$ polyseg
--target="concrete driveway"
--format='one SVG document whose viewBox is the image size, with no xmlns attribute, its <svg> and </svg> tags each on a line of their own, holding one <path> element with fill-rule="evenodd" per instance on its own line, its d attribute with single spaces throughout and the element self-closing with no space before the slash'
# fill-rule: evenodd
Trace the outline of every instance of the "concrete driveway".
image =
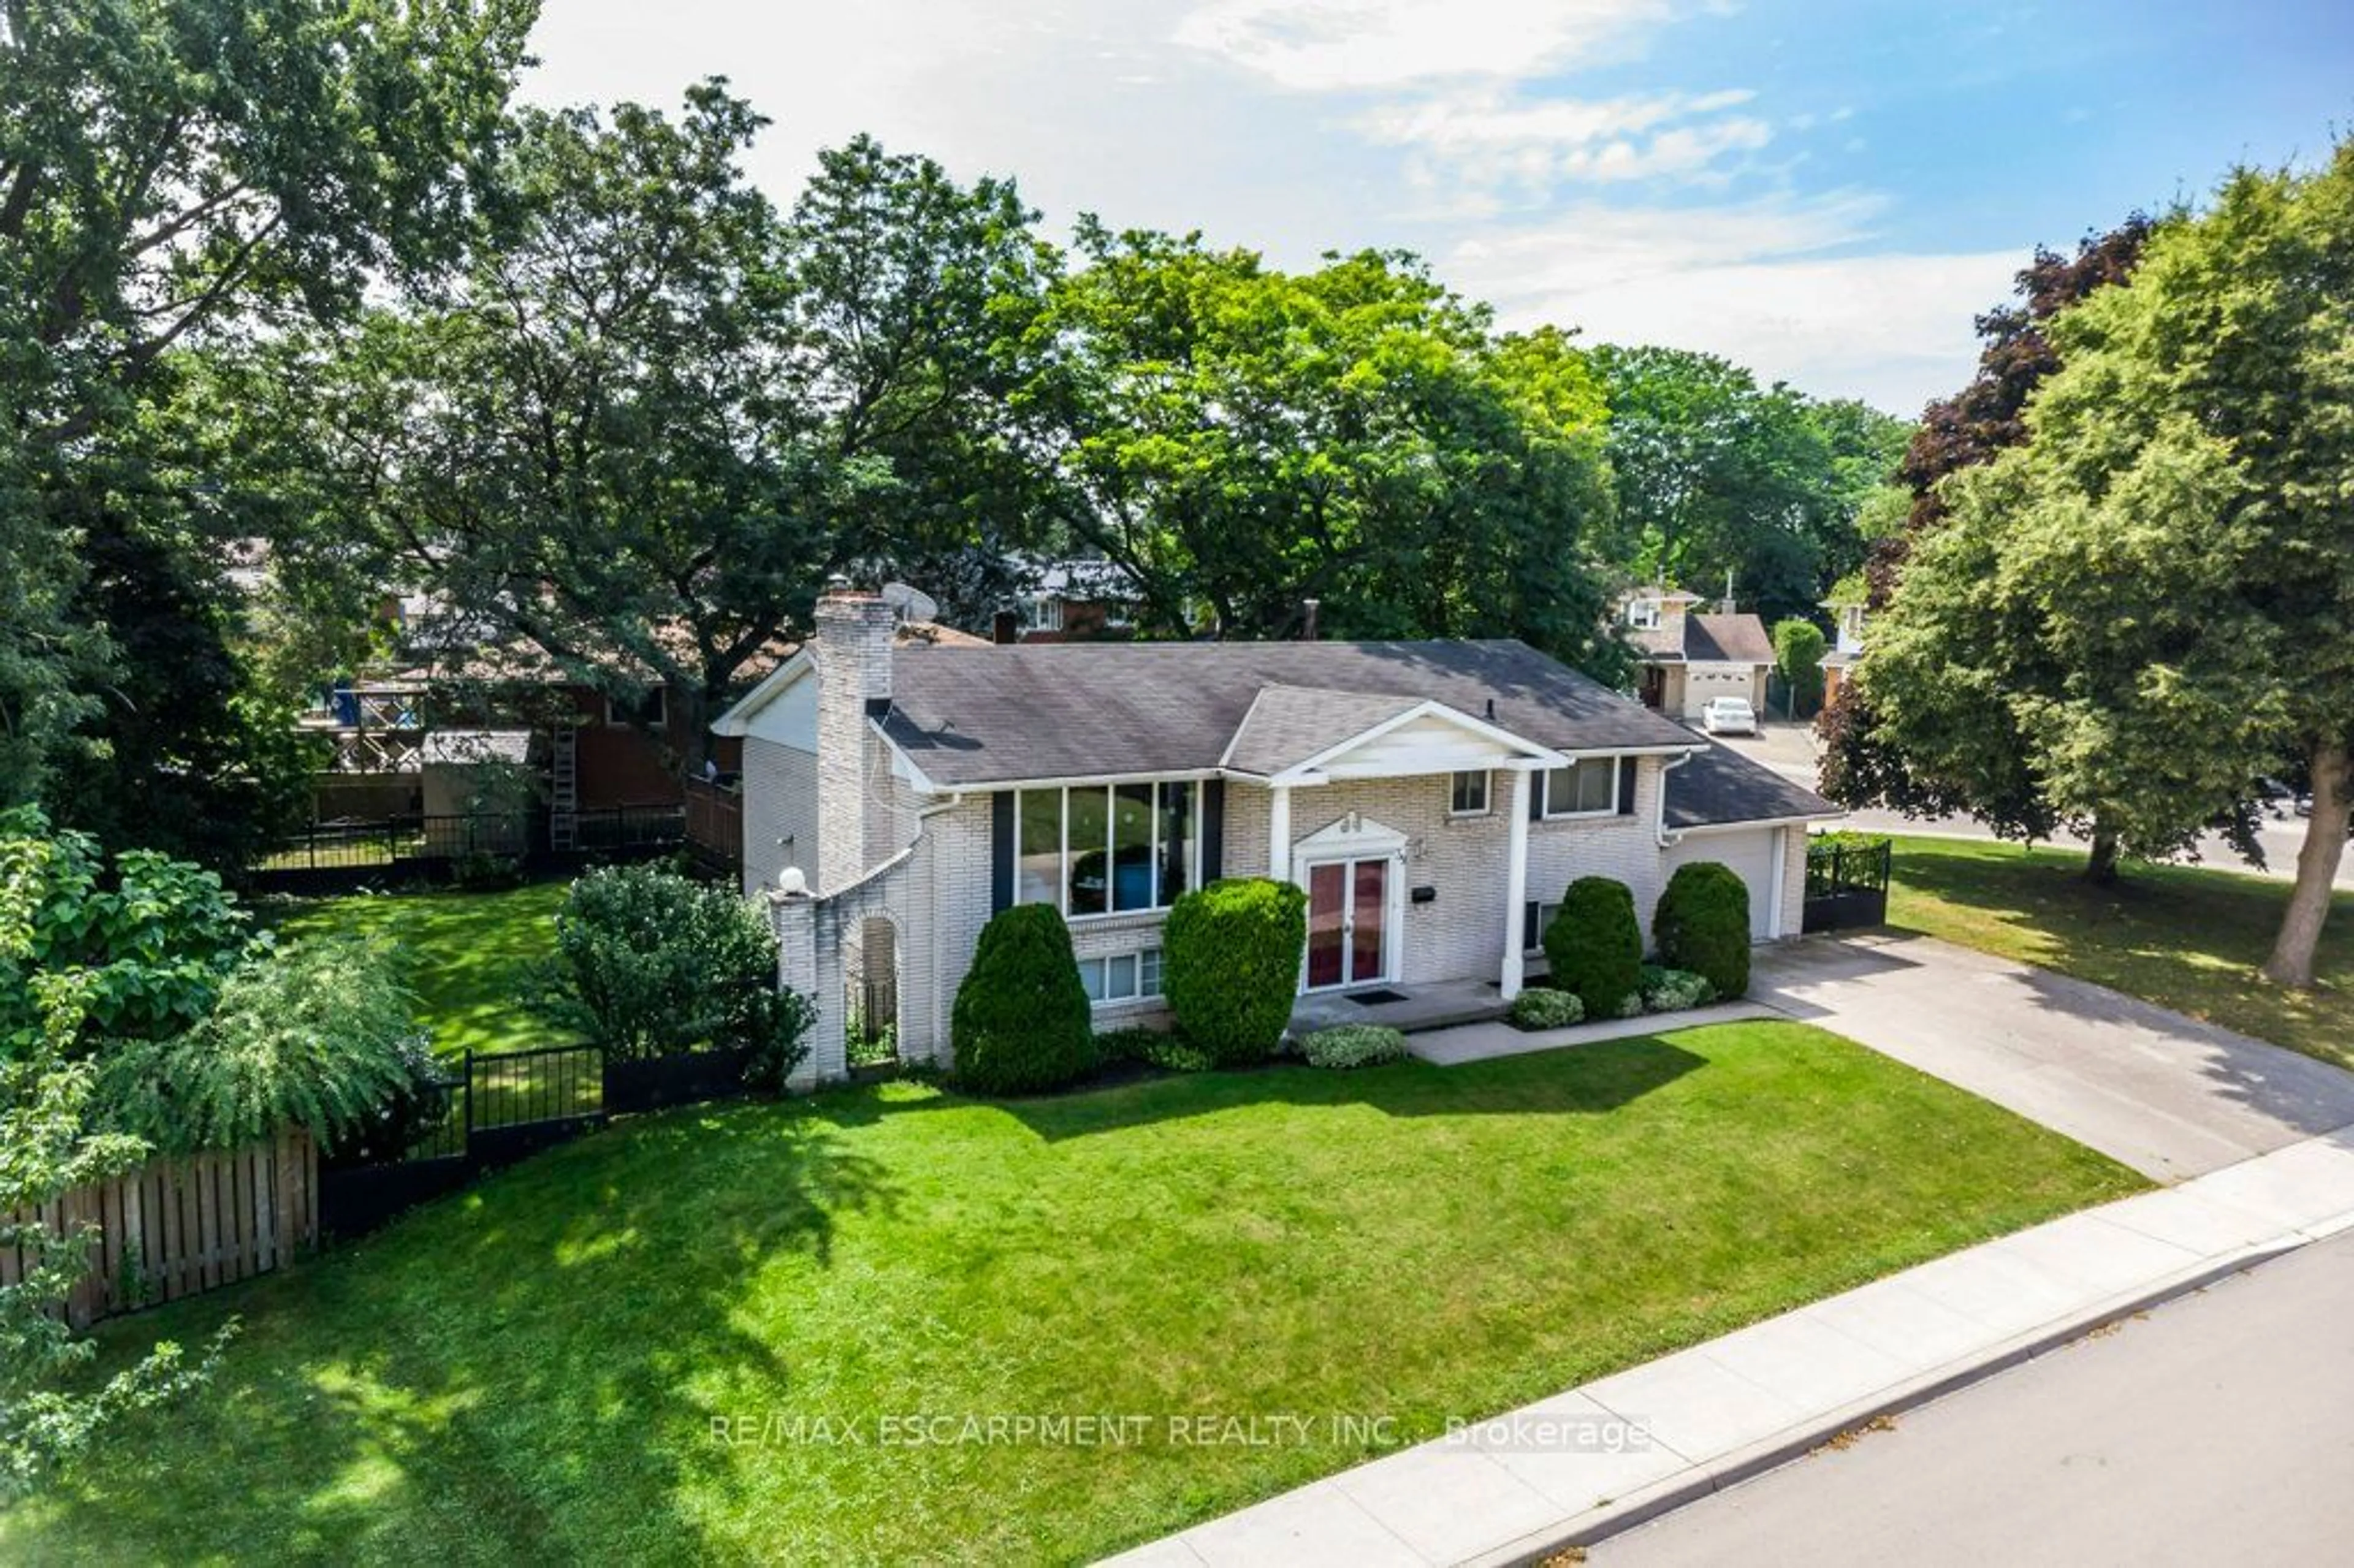
<svg viewBox="0 0 2354 1568">
<path fill-rule="evenodd" d="M 1853 1039 L 2043 1124 L 2162 1181 L 2181 1181 L 2354 1122 L 2354 1075 L 2297 1054 L 2071 979 L 1906 932 L 1815 938 L 1757 951 L 1750 999 Z"/>
</svg>

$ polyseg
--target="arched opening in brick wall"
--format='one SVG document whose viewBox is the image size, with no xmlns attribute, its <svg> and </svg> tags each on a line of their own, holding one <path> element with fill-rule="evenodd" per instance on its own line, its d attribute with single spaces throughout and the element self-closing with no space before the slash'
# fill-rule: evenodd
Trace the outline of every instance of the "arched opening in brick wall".
<svg viewBox="0 0 2354 1568">
<path fill-rule="evenodd" d="M 887 915 L 870 914 L 860 919 L 843 949 L 845 1065 L 854 1068 L 887 1065 L 899 1058 L 902 1032 L 899 975 L 901 971 L 900 936 L 896 923 Z"/>
</svg>

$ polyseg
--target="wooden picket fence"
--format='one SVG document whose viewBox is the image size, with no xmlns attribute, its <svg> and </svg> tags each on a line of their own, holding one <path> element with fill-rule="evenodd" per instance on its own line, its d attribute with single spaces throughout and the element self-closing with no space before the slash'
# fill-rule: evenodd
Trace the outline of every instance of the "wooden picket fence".
<svg viewBox="0 0 2354 1568">
<path fill-rule="evenodd" d="M 317 1148 L 307 1131 L 287 1128 L 273 1139 L 237 1151 L 155 1160 L 111 1180 L 77 1188 L 43 1205 L 38 1219 L 54 1232 L 94 1225 L 98 1234 L 90 1252 L 90 1268 L 65 1302 L 68 1319 L 79 1329 L 103 1318 L 206 1292 L 285 1266 L 318 1243 L 318 1178 Z M 0 1248 L 0 1287 L 22 1278 L 27 1261 L 19 1248 Z"/>
</svg>

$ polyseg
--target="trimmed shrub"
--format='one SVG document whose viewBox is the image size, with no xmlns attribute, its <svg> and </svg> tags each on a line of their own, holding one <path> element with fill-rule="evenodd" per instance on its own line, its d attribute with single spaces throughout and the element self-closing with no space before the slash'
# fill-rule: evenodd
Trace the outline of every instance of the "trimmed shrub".
<svg viewBox="0 0 2354 1568">
<path fill-rule="evenodd" d="M 1319 1068 L 1345 1069 L 1373 1065 L 1403 1059 L 1409 1053 L 1405 1034 L 1392 1027 L 1371 1024 L 1348 1024 L 1325 1028 L 1307 1035 L 1302 1045 L 1305 1060 Z"/>
<path fill-rule="evenodd" d="M 1748 886 L 1737 873 L 1717 862 L 1693 862 L 1679 867 L 1670 877 L 1656 908 L 1652 928 L 1661 966 L 1704 975 L 1719 997 L 1732 999 L 1746 993 L 1752 956 Z"/>
<path fill-rule="evenodd" d="M 1096 1035 L 1097 1053 L 1101 1063 L 1139 1062 L 1172 1072 L 1198 1072 L 1209 1069 L 1215 1064 L 1176 1032 L 1138 1025 L 1104 1032 Z"/>
<path fill-rule="evenodd" d="M 1640 992 L 1643 1011 L 1652 1013 L 1679 1012 L 1707 1004 L 1718 997 L 1712 983 L 1704 976 L 1692 971 L 1646 965 Z"/>
<path fill-rule="evenodd" d="M 1221 1066 L 1264 1060 L 1282 1041 L 1295 999 L 1306 938 L 1306 893 L 1296 885 L 1263 878 L 1223 879 L 1179 898 L 1168 916 L 1163 937 L 1163 989 L 1179 1027 L 1190 1042 Z"/>
<path fill-rule="evenodd" d="M 756 906 L 731 889 L 700 883 L 658 866 L 634 865 L 593 870 L 573 882 L 556 917 L 557 958 L 538 1004 L 601 1044 L 614 1060 L 640 1060 L 713 1046 L 796 1055 L 805 1018 L 794 1004 L 777 1001 L 777 951 L 767 918 Z"/>
<path fill-rule="evenodd" d="M 1091 1071 L 1097 1060 L 1087 1001 L 1064 918 L 1052 906 L 1024 903 L 994 915 L 981 935 L 970 967 L 959 988 L 950 1017 L 956 1077 L 963 1086 L 986 1095 L 1036 1092 L 1067 1086 Z"/>
<path fill-rule="evenodd" d="M 1532 1031 L 1567 1027 L 1583 1022 L 1585 1015 L 1584 1004 L 1575 993 L 1549 987 L 1525 989 L 1513 1000 L 1509 1021 L 1521 1029 Z"/>
<path fill-rule="evenodd" d="M 1587 876 L 1569 884 L 1557 916 L 1543 935 L 1553 986 L 1577 995 L 1588 1018 L 1619 1017 L 1626 999 L 1638 991 L 1643 952 L 1641 934 L 1629 889 L 1624 884 L 1606 877 Z"/>
</svg>

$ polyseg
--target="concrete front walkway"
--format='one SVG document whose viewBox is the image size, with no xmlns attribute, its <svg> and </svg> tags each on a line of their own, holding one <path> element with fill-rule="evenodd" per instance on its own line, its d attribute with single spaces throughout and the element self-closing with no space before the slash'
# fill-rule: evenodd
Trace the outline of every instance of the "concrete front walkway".
<svg viewBox="0 0 2354 1568">
<path fill-rule="evenodd" d="M 1914 934 L 1881 932 L 1839 938 L 1813 938 L 1756 952 L 1750 999 L 1856 1041 L 2037 1121 L 2162 1181 L 2194 1176 L 2354 1122 L 2354 1075 L 2317 1060 L 2080 981 Z"/>
<path fill-rule="evenodd" d="M 2354 1224 L 2354 1126 L 2152 1192 L 2114 1202 L 1956 1254 L 1328 1478 L 1141 1548 L 1116 1562 L 1206 1568 L 1227 1564 L 1341 1565 L 1497 1563 L 1529 1561 L 1564 1545 L 1598 1538 L 1774 1467 L 1877 1416 L 1911 1406 L 2077 1337 L 2089 1329 Z"/>
<path fill-rule="evenodd" d="M 1746 1001 L 1706 1007 L 1678 1013 L 1603 1021 L 1552 1030 L 1524 1031 L 1500 1020 L 1448 1027 L 1408 1035 L 1407 1045 L 1414 1055 L 1437 1065 L 1450 1065 L 1503 1056 L 1534 1053 L 1599 1041 L 1645 1035 L 1749 1019 L 1784 1017 L 1776 1008 Z"/>
</svg>

